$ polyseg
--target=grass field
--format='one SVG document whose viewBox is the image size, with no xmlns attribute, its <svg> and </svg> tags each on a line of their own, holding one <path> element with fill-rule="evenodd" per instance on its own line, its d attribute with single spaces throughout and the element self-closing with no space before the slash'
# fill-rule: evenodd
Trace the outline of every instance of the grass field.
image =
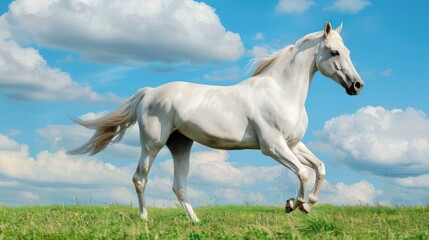
<svg viewBox="0 0 429 240">
<path fill-rule="evenodd" d="M 429 207 L 398 207 L 394 208 L 358 206 L 350 207 L 338 207 L 327 205 L 316 206 L 308 216 L 297 211 L 286 215 L 281 207 L 249 206 L 203 207 L 195 209 L 202 223 L 193 223 L 187 219 L 181 209 L 149 209 L 150 219 L 147 221 L 139 220 L 136 207 L 116 205 L 106 206 L 50 206 L 12 207 L 0 207 L 0 239 L 429 239 Z"/>
</svg>

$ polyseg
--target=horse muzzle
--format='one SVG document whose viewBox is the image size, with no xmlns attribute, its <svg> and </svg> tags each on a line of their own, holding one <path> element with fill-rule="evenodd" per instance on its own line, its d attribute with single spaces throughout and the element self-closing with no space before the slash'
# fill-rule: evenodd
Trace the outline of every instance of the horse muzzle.
<svg viewBox="0 0 429 240">
<path fill-rule="evenodd" d="M 346 91 L 348 95 L 358 95 L 360 92 L 364 84 L 365 83 L 361 80 L 358 80 L 354 82 L 350 85 L 351 86 L 346 88 Z"/>
</svg>

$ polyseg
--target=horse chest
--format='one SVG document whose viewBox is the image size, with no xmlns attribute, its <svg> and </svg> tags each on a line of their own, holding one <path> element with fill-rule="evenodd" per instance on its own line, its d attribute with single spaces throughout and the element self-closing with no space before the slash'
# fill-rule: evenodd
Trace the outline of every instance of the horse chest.
<svg viewBox="0 0 429 240">
<path fill-rule="evenodd" d="M 307 129 L 308 119 L 306 111 L 304 107 L 297 107 L 290 103 L 286 104 L 288 102 L 279 97 L 278 100 L 274 95 L 274 97 L 265 102 L 259 109 L 258 107 L 259 112 L 258 113 L 262 120 L 260 125 L 263 129 L 262 132 L 266 131 L 267 135 L 265 136 L 274 136 L 271 134 L 277 134 L 274 132 L 280 132 L 280 133 L 286 141 L 290 147 L 292 147 L 301 141 Z"/>
<path fill-rule="evenodd" d="M 300 142 L 304 136 L 308 125 L 308 118 L 305 110 L 306 109 L 302 110 L 298 119 L 295 123 L 293 128 L 291 132 L 287 134 L 284 135 L 287 142 L 290 147 L 294 146 Z"/>
<path fill-rule="evenodd" d="M 308 124 L 308 118 L 305 109 L 301 109 L 297 111 L 286 111 L 278 117 L 276 125 L 281 132 L 289 147 L 293 147 L 301 141 L 305 134 Z"/>
</svg>

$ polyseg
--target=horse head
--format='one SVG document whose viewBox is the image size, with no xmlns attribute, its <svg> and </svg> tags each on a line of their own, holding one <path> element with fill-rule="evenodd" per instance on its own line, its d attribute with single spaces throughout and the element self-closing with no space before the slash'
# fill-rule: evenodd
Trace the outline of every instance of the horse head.
<svg viewBox="0 0 429 240">
<path fill-rule="evenodd" d="M 324 75 L 332 79 L 346 89 L 347 94 L 351 95 L 355 95 L 359 94 L 364 84 L 363 81 L 357 72 L 350 58 L 350 52 L 344 44 L 343 40 L 340 34 L 342 27 L 342 23 L 337 29 L 333 30 L 329 21 L 327 21 L 324 28 L 324 34 L 322 40 L 318 46 L 316 57 L 316 65 L 318 70 Z"/>
</svg>

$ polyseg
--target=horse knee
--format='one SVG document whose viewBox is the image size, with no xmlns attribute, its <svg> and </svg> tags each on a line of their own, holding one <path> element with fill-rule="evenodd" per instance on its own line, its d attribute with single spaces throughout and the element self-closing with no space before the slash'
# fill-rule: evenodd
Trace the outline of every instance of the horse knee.
<svg viewBox="0 0 429 240">
<path fill-rule="evenodd" d="M 301 170 L 298 174 L 298 179 L 299 177 L 300 181 L 304 182 L 304 183 L 308 181 L 309 177 L 308 171 L 306 170 Z"/>
<path fill-rule="evenodd" d="M 326 172 L 324 163 L 321 162 L 316 165 L 318 173 L 319 180 L 320 179 L 324 179 L 326 175 Z"/>
</svg>

